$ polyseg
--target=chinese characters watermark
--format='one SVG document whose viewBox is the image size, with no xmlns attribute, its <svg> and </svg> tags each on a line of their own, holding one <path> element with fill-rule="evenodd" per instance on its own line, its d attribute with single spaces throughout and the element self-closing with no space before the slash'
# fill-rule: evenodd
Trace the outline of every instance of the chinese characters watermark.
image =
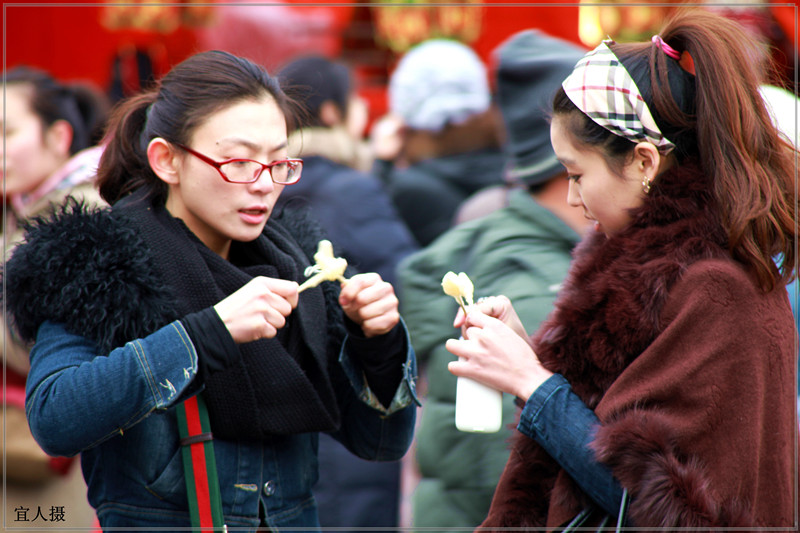
<svg viewBox="0 0 800 533">
<path fill-rule="evenodd" d="M 30 508 L 20 506 L 14 509 L 15 515 L 16 515 L 15 522 L 34 522 L 38 521 L 63 522 L 65 521 L 65 515 L 64 506 L 51 506 L 47 517 L 43 512 L 41 506 L 37 506 L 36 513 L 33 518 L 29 518 Z"/>
</svg>

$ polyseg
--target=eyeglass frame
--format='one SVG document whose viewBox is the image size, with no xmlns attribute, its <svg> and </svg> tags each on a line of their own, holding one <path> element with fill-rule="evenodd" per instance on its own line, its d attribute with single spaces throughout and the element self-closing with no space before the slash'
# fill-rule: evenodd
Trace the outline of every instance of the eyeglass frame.
<svg viewBox="0 0 800 533">
<path fill-rule="evenodd" d="M 266 169 L 273 183 L 281 185 L 289 185 L 297 183 L 301 177 L 298 177 L 292 181 L 284 182 L 279 182 L 275 181 L 272 175 L 272 167 L 281 163 L 296 163 L 303 164 L 303 160 L 298 158 L 290 158 L 278 160 L 265 164 L 255 160 L 244 158 L 235 158 L 218 162 L 205 155 L 182 144 L 178 143 L 172 143 L 176 146 L 196 157 L 216 169 L 225 182 L 237 184 L 245 184 L 256 183 Z M 262 166 L 261 171 L 250 181 L 231 181 L 221 170 L 222 165 L 239 161 L 244 161 L 256 163 Z"/>
</svg>

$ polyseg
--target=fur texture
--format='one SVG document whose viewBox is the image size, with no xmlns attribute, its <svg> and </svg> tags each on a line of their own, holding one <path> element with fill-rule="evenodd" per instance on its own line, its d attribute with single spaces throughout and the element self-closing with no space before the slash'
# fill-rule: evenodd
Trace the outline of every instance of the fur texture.
<svg viewBox="0 0 800 533">
<path fill-rule="evenodd" d="M 89 208 L 71 199 L 52 214 L 32 220 L 26 229 L 26 245 L 18 246 L 5 266 L 3 275 L 6 285 L 5 299 L 8 314 L 21 337 L 28 342 L 34 341 L 39 326 L 46 320 L 63 323 L 70 331 L 81 332 L 98 343 L 99 353 L 105 353 L 142 334 L 133 324 L 140 324 L 150 332 L 175 318 L 170 296 L 154 269 L 143 241 L 129 225 L 106 209 Z"/>
<path fill-rule="evenodd" d="M 709 178 L 698 168 L 684 166 L 661 175 L 643 206 L 633 213 L 633 224 L 626 230 L 611 237 L 592 233 L 576 248 L 574 260 L 553 312 L 532 338 L 537 355 L 545 367 L 566 377 L 577 395 L 592 409 L 597 409 L 609 389 L 664 330 L 664 308 L 671 291 L 691 266 L 704 259 L 716 259 L 731 264 L 726 236 L 715 214 Z M 660 415 L 658 405 L 643 405 L 626 408 L 617 418 L 603 419 L 606 409 L 596 410 L 603 423 L 593 444 L 599 460 L 607 464 L 633 498 L 628 516 L 634 525 L 677 527 L 754 526 L 747 501 L 722 500 L 710 484 L 707 467 L 699 458 L 684 454 L 677 440 L 683 429 L 676 420 Z M 534 440 L 519 433 L 514 436 L 513 450 L 495 494 L 490 512 L 482 528 L 560 526 L 589 504 L 590 500 Z M 681 366 L 679 359 L 664 364 Z"/>
</svg>

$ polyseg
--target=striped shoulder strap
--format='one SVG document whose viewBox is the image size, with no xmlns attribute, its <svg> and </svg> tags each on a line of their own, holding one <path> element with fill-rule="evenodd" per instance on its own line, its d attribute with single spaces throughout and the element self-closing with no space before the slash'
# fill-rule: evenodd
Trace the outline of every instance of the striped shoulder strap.
<svg viewBox="0 0 800 533">
<path fill-rule="evenodd" d="M 177 406 L 178 423 L 181 440 L 183 465 L 188 496 L 188 501 L 193 527 L 200 531 L 228 531 L 224 524 L 220 491 L 213 445 L 213 441 L 207 409 L 202 395 L 198 394 L 186 400 Z"/>
</svg>

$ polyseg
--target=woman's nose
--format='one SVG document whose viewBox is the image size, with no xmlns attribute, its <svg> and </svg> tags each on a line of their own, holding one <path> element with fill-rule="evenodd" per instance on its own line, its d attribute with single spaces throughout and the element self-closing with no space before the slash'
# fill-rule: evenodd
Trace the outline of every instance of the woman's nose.
<svg viewBox="0 0 800 533">
<path fill-rule="evenodd" d="M 262 193 L 269 193 L 273 191 L 275 187 L 275 183 L 273 181 L 270 173 L 270 169 L 264 169 L 263 171 L 256 181 L 250 184 L 251 191 Z"/>
<path fill-rule="evenodd" d="M 567 204 L 573 207 L 577 207 L 582 204 L 577 184 L 575 180 L 570 179 L 569 184 L 567 198 Z"/>
</svg>

